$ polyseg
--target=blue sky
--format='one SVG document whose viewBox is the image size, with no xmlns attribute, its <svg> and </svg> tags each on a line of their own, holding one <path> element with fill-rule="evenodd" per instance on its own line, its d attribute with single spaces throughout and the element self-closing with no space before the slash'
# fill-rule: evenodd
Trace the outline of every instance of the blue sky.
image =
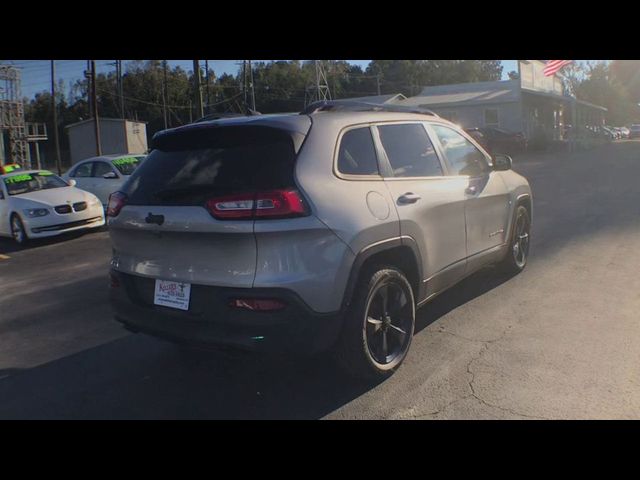
<svg viewBox="0 0 640 480">
<path fill-rule="evenodd" d="M 50 60 L 0 60 L 4 64 L 13 64 L 21 68 L 22 74 L 22 95 L 30 98 L 38 92 L 50 89 Z M 56 77 L 64 79 L 66 88 L 83 76 L 83 71 L 86 67 L 86 60 L 56 60 Z M 239 69 L 238 60 L 209 60 L 209 68 L 214 70 L 216 74 L 229 73 L 235 74 Z M 96 60 L 96 68 L 98 73 L 106 72 L 115 70 L 114 60 Z M 508 72 L 517 69 L 516 60 L 502 60 L 503 70 L 503 79 L 507 78 Z M 169 60 L 170 65 L 174 66 L 179 65 L 184 69 L 188 71 L 192 70 L 192 60 Z M 364 69 L 371 60 L 348 60 L 348 62 L 359 65 Z M 204 66 L 204 60 L 201 60 L 201 65 Z M 122 62 L 126 66 L 126 60 Z"/>
</svg>

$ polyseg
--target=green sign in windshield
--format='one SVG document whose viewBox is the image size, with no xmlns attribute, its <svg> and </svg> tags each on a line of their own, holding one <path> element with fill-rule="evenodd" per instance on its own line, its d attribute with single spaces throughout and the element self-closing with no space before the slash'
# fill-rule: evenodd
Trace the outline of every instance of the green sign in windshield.
<svg viewBox="0 0 640 480">
<path fill-rule="evenodd" d="M 8 184 L 24 182 L 32 180 L 33 178 L 31 175 L 27 174 L 23 174 L 19 175 L 15 175 L 4 179 L 5 183 Z"/>
<path fill-rule="evenodd" d="M 131 175 L 136 168 L 137 168 L 140 163 L 140 158 L 132 156 L 130 157 L 125 157 L 114 159 L 112 162 L 118 170 L 119 170 L 121 174 L 126 175 Z"/>
<path fill-rule="evenodd" d="M 113 160 L 113 165 L 118 165 L 135 164 L 139 162 L 139 159 L 134 157 L 128 157 L 124 158 L 120 158 L 115 160 Z"/>
</svg>

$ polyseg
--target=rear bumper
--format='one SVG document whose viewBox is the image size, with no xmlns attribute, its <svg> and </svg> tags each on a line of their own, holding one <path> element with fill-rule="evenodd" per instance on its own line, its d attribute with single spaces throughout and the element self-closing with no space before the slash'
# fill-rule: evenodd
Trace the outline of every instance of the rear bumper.
<svg viewBox="0 0 640 480">
<path fill-rule="evenodd" d="M 256 351 L 313 354 L 330 348 L 337 339 L 342 326 L 342 316 L 339 312 L 324 314 L 314 312 L 294 293 L 289 290 L 277 288 L 254 288 L 250 289 L 206 286 L 193 284 L 191 288 L 191 299 L 188 312 L 153 304 L 155 279 L 127 274 L 112 270 L 111 274 L 117 279 L 119 286 L 110 288 L 110 300 L 116 319 L 132 330 L 150 334 L 177 342 L 203 346 L 227 346 Z M 273 312 L 257 312 L 229 307 L 229 299 L 244 297 L 279 298 L 288 304 L 284 309 Z"/>
</svg>

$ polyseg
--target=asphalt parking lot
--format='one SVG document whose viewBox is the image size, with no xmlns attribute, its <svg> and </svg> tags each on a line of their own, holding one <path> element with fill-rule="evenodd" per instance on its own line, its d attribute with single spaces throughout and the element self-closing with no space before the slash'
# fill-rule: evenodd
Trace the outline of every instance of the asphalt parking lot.
<svg viewBox="0 0 640 480">
<path fill-rule="evenodd" d="M 535 198 L 530 263 L 521 275 L 506 279 L 489 268 L 470 277 L 420 310 L 411 352 L 400 371 L 384 383 L 375 385 L 353 382 L 322 361 L 191 351 L 151 337 L 131 334 L 113 320 L 107 300 L 107 271 L 110 254 L 108 232 L 101 231 L 38 242 L 22 250 L 3 238 L 0 244 L 0 418 L 109 419 L 289 418 L 372 419 L 507 419 L 640 418 L 640 157 L 639 141 L 622 141 L 587 152 L 534 155 L 515 160 L 514 168 L 529 178 Z"/>
</svg>

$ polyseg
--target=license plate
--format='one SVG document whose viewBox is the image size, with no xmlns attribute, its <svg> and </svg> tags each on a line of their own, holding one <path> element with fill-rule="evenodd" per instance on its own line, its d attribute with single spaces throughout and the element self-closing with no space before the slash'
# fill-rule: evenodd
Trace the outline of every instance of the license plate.
<svg viewBox="0 0 640 480">
<path fill-rule="evenodd" d="M 155 283 L 154 304 L 182 310 L 189 310 L 190 292 L 191 285 L 187 283 L 156 279 Z"/>
</svg>

